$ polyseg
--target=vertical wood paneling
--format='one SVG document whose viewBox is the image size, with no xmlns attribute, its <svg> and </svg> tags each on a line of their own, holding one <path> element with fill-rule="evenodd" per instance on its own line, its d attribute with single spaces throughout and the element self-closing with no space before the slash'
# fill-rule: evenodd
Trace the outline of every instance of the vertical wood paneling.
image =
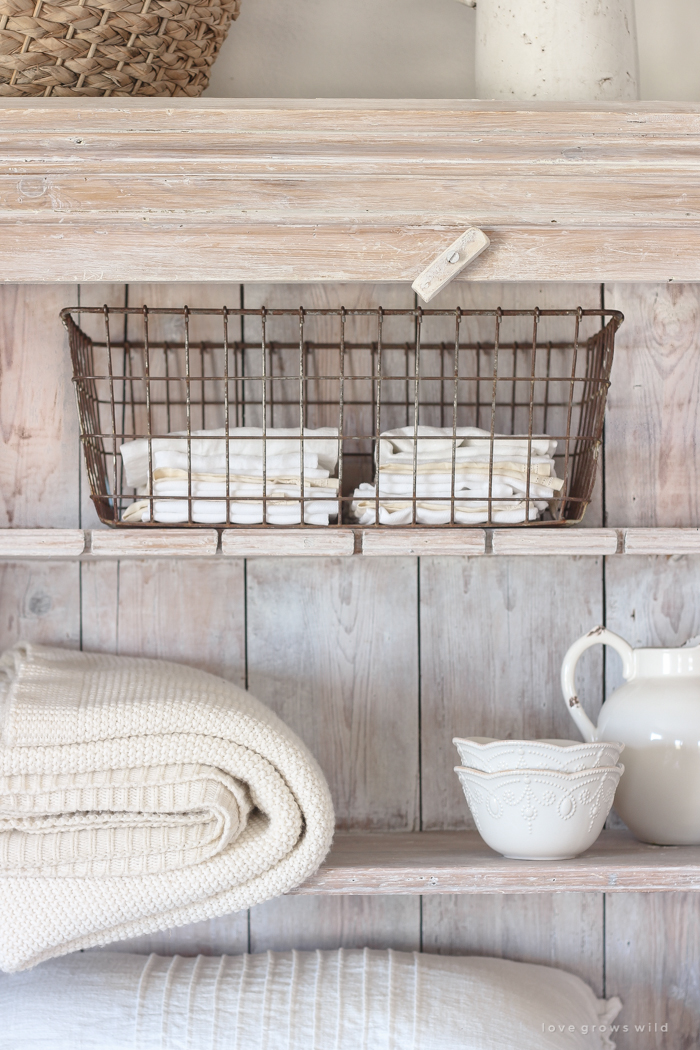
<svg viewBox="0 0 700 1050">
<path fill-rule="evenodd" d="M 245 681 L 245 606 L 243 561 L 236 559 L 215 562 L 204 559 L 162 560 L 136 559 L 110 563 L 83 564 L 83 643 L 85 649 L 172 660 L 198 667 L 242 685 Z"/>
<path fill-rule="evenodd" d="M 248 561 L 248 655 L 249 689 L 277 712 L 308 744 L 329 779 L 339 827 L 410 830 L 418 827 L 418 686 L 417 575 L 415 559 L 254 560 Z M 251 945 L 281 949 L 299 941 L 303 946 L 370 943 L 417 946 L 421 903 L 415 898 L 400 898 L 392 904 L 359 898 L 315 900 L 285 898 L 251 910 Z"/>
<path fill-rule="evenodd" d="M 22 640 L 77 649 L 80 642 L 80 606 L 79 565 L 74 562 L 28 562 L 0 563 L 0 652 Z"/>
<path fill-rule="evenodd" d="M 186 956 L 227 954 L 232 955 L 244 953 L 248 950 L 248 910 L 193 924 L 169 929 L 152 934 L 113 943 L 101 950 L 131 952 L 139 954 L 147 954 L 154 953 L 167 956 L 178 955 Z"/>
<path fill-rule="evenodd" d="M 259 559 L 247 561 L 248 661 L 249 688 L 301 736 L 320 762 L 332 790 L 339 828 L 413 830 L 418 827 L 418 693 L 417 572 L 415 559 Z"/>
<path fill-rule="evenodd" d="M 696 349 L 700 335 L 700 289 L 695 285 L 616 285 L 606 288 L 606 303 L 625 312 L 625 321 L 618 335 L 606 424 L 606 525 L 683 526 L 699 524 L 700 492 L 694 454 L 699 434 L 700 360 Z M 637 895 L 608 895 L 606 905 L 606 993 L 621 995 L 625 1008 L 619 1020 L 624 1024 L 669 1023 L 669 1033 L 632 1032 L 617 1034 L 618 1050 L 645 1050 L 652 1047 L 695 1048 L 700 1027 L 700 988 L 697 941 L 692 932 L 697 926 L 699 901 L 691 894 Z M 700 579 L 700 559 L 692 557 L 630 557 L 606 559 L 606 624 L 635 646 L 678 645 L 700 632 L 697 596 Z M 621 684 L 620 662 L 613 652 L 606 659 L 606 693 Z"/>
<path fill-rule="evenodd" d="M 555 737 L 579 739 L 562 699 L 559 684 L 560 664 L 570 643 L 602 619 L 601 559 L 556 557 L 546 558 L 502 557 L 489 559 L 421 558 L 421 676 L 422 808 L 424 830 L 474 826 L 453 768 L 459 761 L 452 737 L 477 735 L 512 738 Z M 594 651 L 581 662 L 580 685 L 587 708 L 594 716 L 601 703 L 602 653 Z"/>
<path fill-rule="evenodd" d="M 700 940 L 697 935 L 700 922 L 700 896 L 696 893 L 659 893 L 655 894 L 610 894 L 606 900 L 606 995 L 619 995 L 623 1003 L 623 1010 L 615 1022 L 629 1026 L 630 1032 L 615 1035 L 618 1050 L 696 1050 L 700 1031 Z M 639 1032 L 639 1027 L 650 1024 L 652 1029 Z M 669 1027 L 665 1033 L 660 1029 L 664 1023 Z"/>
<path fill-rule="evenodd" d="M 425 951 L 442 954 L 487 955 L 563 968 L 587 981 L 598 995 L 603 994 L 603 903 L 601 894 L 560 893 L 562 894 L 486 896 L 426 896 L 423 900 L 423 947 Z"/>
<path fill-rule="evenodd" d="M 625 321 L 618 333 L 608 404 L 606 428 L 606 524 L 612 526 L 694 526 L 700 524 L 700 481 L 693 453 L 700 439 L 700 284 L 621 285 L 606 288 L 606 304 L 624 311 Z"/>
<path fill-rule="evenodd" d="M 391 948 L 404 951 L 417 951 L 420 947 L 420 900 L 416 897 L 301 897 L 279 897 L 250 910 L 251 951 L 300 949 L 304 950 L 369 947 L 379 949 Z"/>
<path fill-rule="evenodd" d="M 71 369 L 66 334 L 59 317 L 60 309 L 76 301 L 76 287 L 68 285 L 1 285 L 0 290 L 0 527 L 77 527 L 78 520 L 78 425 L 71 380 Z"/>
</svg>

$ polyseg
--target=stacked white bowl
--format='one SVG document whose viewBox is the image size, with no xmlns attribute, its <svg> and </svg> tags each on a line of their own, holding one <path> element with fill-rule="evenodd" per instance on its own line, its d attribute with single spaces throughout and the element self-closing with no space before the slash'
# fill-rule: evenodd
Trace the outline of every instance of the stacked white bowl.
<svg viewBox="0 0 700 1050">
<path fill-rule="evenodd" d="M 534 860 L 556 860 L 574 857 L 588 849 L 599 836 L 612 805 L 616 788 L 624 768 L 618 761 L 625 744 L 614 742 L 584 743 L 566 740 L 502 740 L 482 737 L 454 738 L 462 764 L 455 768 L 480 835 L 490 847 L 508 858 Z"/>
</svg>

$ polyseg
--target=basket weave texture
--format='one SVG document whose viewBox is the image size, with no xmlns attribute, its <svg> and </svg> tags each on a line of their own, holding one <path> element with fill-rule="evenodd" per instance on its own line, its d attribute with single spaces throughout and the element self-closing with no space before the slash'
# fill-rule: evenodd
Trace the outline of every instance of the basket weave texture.
<svg viewBox="0 0 700 1050">
<path fill-rule="evenodd" d="M 199 96 L 207 86 L 212 65 L 232 21 L 239 15 L 240 0 L 205 0 L 189 3 L 179 0 L 65 0 L 0 0 L 0 96 Z"/>
</svg>

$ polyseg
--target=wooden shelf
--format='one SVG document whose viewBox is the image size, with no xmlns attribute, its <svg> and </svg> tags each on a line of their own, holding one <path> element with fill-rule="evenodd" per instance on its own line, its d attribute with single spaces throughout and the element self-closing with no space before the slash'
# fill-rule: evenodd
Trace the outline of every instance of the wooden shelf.
<svg viewBox="0 0 700 1050">
<path fill-rule="evenodd" d="M 674 555 L 700 554 L 700 529 L 689 528 L 605 529 L 532 527 L 500 530 L 435 528 L 369 530 L 349 526 L 341 528 L 245 529 L 194 528 L 190 529 L 0 529 L 0 560 L 79 558 L 83 560 L 137 557 L 248 557 L 269 556 L 344 557 L 360 554 L 367 556 L 555 556 Z"/>
<path fill-rule="evenodd" d="M 502 893 L 683 891 L 700 890 L 700 847 L 659 847 L 641 843 L 625 832 L 604 832 L 595 845 L 580 857 L 565 861 L 523 861 L 507 860 L 488 848 L 477 832 L 452 832 L 337 834 L 330 854 L 317 873 L 294 892 L 302 894 L 381 894 Z"/>
<path fill-rule="evenodd" d="M 492 245 L 459 279 L 483 281 L 700 281 L 700 105 L 667 103 L 559 103 L 417 100 L 96 99 L 18 98 L 0 102 L 0 278 L 5 281 L 125 282 L 144 281 L 410 281 L 469 225 L 481 227 Z"/>
</svg>

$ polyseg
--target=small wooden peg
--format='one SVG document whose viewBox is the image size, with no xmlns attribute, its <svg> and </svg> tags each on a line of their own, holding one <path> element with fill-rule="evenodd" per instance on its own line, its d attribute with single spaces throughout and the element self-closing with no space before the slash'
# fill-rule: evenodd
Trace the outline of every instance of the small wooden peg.
<svg viewBox="0 0 700 1050">
<path fill-rule="evenodd" d="M 413 290 L 427 303 L 469 264 L 481 254 L 490 244 L 489 238 L 478 228 L 470 227 L 432 262 L 423 271 L 412 284 Z"/>
</svg>

